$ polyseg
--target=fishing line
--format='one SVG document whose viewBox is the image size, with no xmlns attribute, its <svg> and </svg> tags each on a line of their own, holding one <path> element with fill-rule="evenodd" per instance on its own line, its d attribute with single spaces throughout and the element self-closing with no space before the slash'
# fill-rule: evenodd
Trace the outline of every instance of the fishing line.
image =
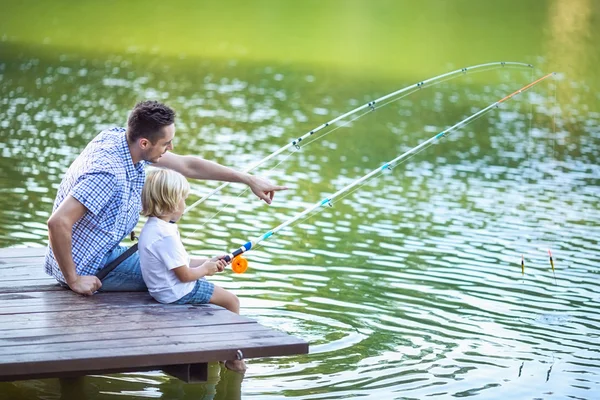
<svg viewBox="0 0 600 400">
<path fill-rule="evenodd" d="M 418 154 L 432 146 L 438 144 L 435 142 L 431 142 L 417 152 L 413 153 L 401 162 L 396 165 L 395 167 L 399 166 L 410 160 Z M 336 203 L 344 199 L 350 195 L 354 193 L 368 183 L 365 181 L 344 195 L 340 197 Z M 324 210 L 322 209 L 317 209 L 315 212 L 310 214 L 301 220 L 297 221 L 294 225 L 300 224 L 315 215 Z M 461 128 L 471 124 L 484 116 L 487 112 L 486 113 L 479 115 L 471 120 L 466 124 L 461 126 Z M 384 173 L 383 171 L 376 176 L 378 176 Z M 203 226 L 209 223 L 209 219 Z M 257 248 L 263 245 L 260 243 Z M 224 210 L 219 210 L 218 214 Z M 190 235 L 186 236 L 186 240 L 187 239 Z M 245 189 L 244 192 L 248 190 L 249 189 Z M 316 138 L 312 141 L 317 140 Z M 391 102 L 395 100 L 389 101 Z M 308 144 L 312 142 L 308 142 Z M 236 197 L 242 196 L 241 195 Z"/>
<path fill-rule="evenodd" d="M 244 170 L 244 172 L 248 172 L 293 146 L 297 148 L 302 141 L 310 136 L 351 115 L 366 109 L 374 109 L 376 105 L 388 99 L 410 90 L 427 86 L 431 83 L 450 77 L 470 73 L 474 70 L 482 69 L 487 70 L 502 68 L 533 68 L 532 64 L 528 64 L 517 62 L 492 62 L 463 68 L 436 76 L 395 91 L 379 98 L 362 105 L 315 128 L 280 148 L 256 163 Z M 230 182 L 224 182 L 224 183 L 187 208 L 186 213 L 190 209 L 201 203 L 220 190 L 230 184 Z"/>
<path fill-rule="evenodd" d="M 370 180 L 366 180 L 361 183 L 338 198 L 336 198 L 336 201 L 331 201 L 332 208 L 334 204 L 339 203 L 357 191 L 368 183 L 370 183 Z M 393 169 L 403 164 L 410 160 L 414 157 L 432 146 L 437 145 L 439 142 L 430 142 L 425 146 L 405 158 L 400 162 L 394 165 Z M 308 215 L 302 219 L 289 226 L 297 225 L 302 223 L 306 221 L 306 220 L 323 211 L 327 209 L 323 208 L 318 208 L 313 212 Z M 464 128 L 469 125 L 478 120 L 488 113 L 491 109 L 484 113 L 470 120 L 466 124 L 462 125 L 458 129 Z M 378 174 L 374 175 L 373 178 L 378 177 L 386 173 L 386 170 L 381 170 Z M 257 249 L 264 245 L 261 243 L 252 249 Z M 392 169 L 386 169 L 391 172 Z"/>
<path fill-rule="evenodd" d="M 324 124 L 292 142 L 294 148 L 278 163 L 268 170 L 271 171 L 280 165 L 301 149 L 299 144 L 305 137 L 312 137 L 312 139 L 302 145 L 305 146 L 323 138 L 339 129 L 348 125 L 367 114 L 382 108 L 391 103 L 396 102 L 420 90 L 425 86 L 430 87 L 436 86 L 455 78 L 458 73 L 473 75 L 503 68 L 527 67 L 533 71 L 532 65 L 528 64 L 508 62 L 500 62 L 498 63 L 489 63 L 466 68 L 437 76 L 399 90 L 368 103 L 336 118 Z M 248 186 L 239 193 L 239 194 L 224 205 L 203 223 L 192 232 L 186 235 L 184 240 L 195 234 L 198 230 L 202 229 L 248 191 Z M 363 109 L 368 109 L 364 113 L 360 114 L 355 117 L 316 137 L 311 136 L 316 132 L 321 129 L 329 126 Z M 185 209 L 184 214 L 203 202 L 213 195 L 229 185 L 229 182 L 225 182 Z M 245 172 L 249 172 L 273 157 L 279 154 L 286 148 L 290 148 L 289 144 L 284 146 L 245 170 Z M 404 93 L 401 97 L 397 95 Z M 471 71 L 480 68 L 481 70 Z"/>
<path fill-rule="evenodd" d="M 392 103 L 396 102 L 412 94 L 421 90 L 425 86 L 420 86 L 420 87 L 411 91 L 407 93 L 402 96 L 387 101 L 379 105 L 375 108 L 362 114 L 358 117 L 350 121 L 350 123 L 364 115 L 383 108 L 388 105 Z M 318 140 L 328 135 L 334 131 L 334 129 L 318 137 L 316 137 L 311 140 L 304 145 L 305 146 Z M 451 80 L 456 79 L 456 77 L 448 77 L 427 87 L 431 87 L 436 86 Z M 470 75 L 473 75 L 494 70 L 498 67 L 493 68 L 491 67 L 479 71 L 471 72 Z"/>
<path fill-rule="evenodd" d="M 554 92 L 552 108 L 552 140 L 551 138 L 552 144 L 552 157 L 555 166 L 557 164 L 556 159 L 557 159 L 556 154 L 556 119 L 558 107 L 557 98 L 557 94 L 558 82 L 555 78 L 554 83 Z M 555 286 L 557 286 L 557 282 L 555 272 L 554 261 L 550 249 L 548 249 L 549 259 L 555 282 Z"/>
<path fill-rule="evenodd" d="M 224 256 L 224 260 L 228 262 L 232 261 L 232 269 L 237 272 L 242 272 L 246 270 L 247 266 L 247 261 L 243 258 L 235 258 L 244 253 L 256 247 L 263 241 L 268 239 L 281 230 L 310 215 L 317 209 L 326 205 L 332 206 L 333 200 L 344 193 L 353 189 L 387 169 L 391 169 L 400 164 L 400 161 L 413 154 L 421 151 L 432 143 L 437 141 L 445 137 L 455 130 L 464 126 L 481 115 L 486 113 L 493 108 L 534 86 L 554 74 L 550 73 L 530 83 L 529 84 L 482 109 L 432 137 L 400 155 L 358 179 L 347 185 L 333 194 L 318 202 L 264 234 L 248 241 L 243 245 L 229 254 Z"/>
<path fill-rule="evenodd" d="M 530 147 L 532 142 L 531 138 L 531 134 L 533 122 L 533 103 L 534 102 L 530 101 L 529 118 L 529 127 L 527 133 L 527 137 L 525 149 L 525 153 L 526 161 L 524 165 L 530 164 L 528 168 L 530 171 L 533 170 L 533 165 L 531 159 L 531 151 Z M 526 173 L 521 173 L 521 182 L 520 186 L 522 210 L 527 210 L 527 203 L 526 190 L 522 189 L 527 186 L 529 182 L 529 179 L 526 175 Z M 525 268 L 524 261 L 524 256 L 521 252 L 522 284 L 525 285 L 524 268 Z M 523 237 L 521 240 L 527 241 L 527 231 L 523 232 Z M 533 79 L 533 69 L 531 72 L 531 79 Z M 515 247 L 517 243 L 513 243 L 513 247 Z M 524 286 L 522 289 L 524 296 Z M 531 101 L 531 95 L 529 95 L 530 99 Z M 517 241 L 521 241 L 518 238 Z"/>
<path fill-rule="evenodd" d="M 240 193 L 227 203 L 223 206 L 199 227 L 194 231 L 185 236 L 185 239 L 189 238 L 191 235 L 195 234 L 198 230 L 202 229 L 215 218 L 232 205 L 233 205 L 235 201 L 245 194 L 249 189 L 249 187 L 245 187 Z M 315 141 L 323 138 L 329 134 L 347 125 L 360 118 L 364 115 L 373 111 L 368 111 L 364 113 L 357 116 L 343 124 L 338 126 L 330 131 L 327 132 L 319 137 L 313 139 L 305 144 L 303 145 L 305 146 Z M 276 168 L 284 162 L 301 149 L 300 147 L 296 148 L 286 155 L 278 163 L 267 171 L 271 171 Z M 414 92 L 411 92 L 402 97 L 404 97 Z M 193 205 L 188 208 L 191 209 Z"/>
<path fill-rule="evenodd" d="M 373 108 L 366 111 L 326 132 L 317 137 L 314 137 L 302 146 L 295 146 L 291 152 L 287 154 L 275 165 L 267 171 L 272 171 L 299 151 L 306 146 L 318 140 L 320 140 L 339 129 L 348 125 L 367 114 L 371 113 L 377 109 L 380 109 L 389 104 L 400 100 L 416 92 L 421 90 L 422 86 L 417 89 L 415 89 L 395 99 L 387 101 L 376 108 Z M 194 231 L 186 235 L 184 239 L 188 238 L 199 230 L 202 229 L 222 212 L 234 204 L 234 202 L 246 193 L 250 187 L 246 187 L 232 200 L 228 202 L 223 206 L 199 227 Z M 450 77 L 435 83 L 432 86 L 438 85 L 454 78 L 455 77 Z M 490 68 L 483 71 L 477 71 L 472 74 L 488 71 L 496 68 Z M 191 209 L 199 203 L 195 203 L 188 207 L 186 211 Z"/>
</svg>

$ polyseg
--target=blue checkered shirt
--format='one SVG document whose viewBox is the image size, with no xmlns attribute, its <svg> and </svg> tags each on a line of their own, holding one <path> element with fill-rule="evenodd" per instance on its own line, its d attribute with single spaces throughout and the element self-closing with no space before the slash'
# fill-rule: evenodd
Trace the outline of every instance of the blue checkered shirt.
<svg viewBox="0 0 600 400">
<path fill-rule="evenodd" d="M 102 259 L 119 244 L 121 240 L 133 230 L 138 221 L 141 208 L 141 192 L 145 179 L 145 166 L 149 162 L 141 161 L 134 165 L 126 140 L 125 128 L 112 128 L 99 133 L 75 160 L 69 168 L 59 187 L 53 209 L 53 213 L 69 194 L 86 207 L 87 211 L 81 219 L 74 224 L 72 232 L 72 255 L 78 275 L 94 275 L 102 266 Z M 45 259 L 45 271 L 61 282 L 65 281 L 49 244 Z"/>
</svg>

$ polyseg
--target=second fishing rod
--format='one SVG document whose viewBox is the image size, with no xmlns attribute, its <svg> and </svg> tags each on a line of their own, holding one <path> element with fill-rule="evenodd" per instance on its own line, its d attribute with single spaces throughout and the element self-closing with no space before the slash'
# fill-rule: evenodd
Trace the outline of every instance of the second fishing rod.
<svg viewBox="0 0 600 400">
<path fill-rule="evenodd" d="M 239 273 L 246 272 L 248 265 L 247 261 L 240 255 L 256 248 L 260 243 L 268 239 L 283 229 L 289 226 L 318 209 L 325 206 L 332 206 L 334 200 L 343 194 L 349 192 L 353 189 L 358 187 L 363 183 L 386 170 L 390 170 L 399 164 L 408 157 L 416 154 L 429 146 L 445 137 L 452 132 L 462 127 L 503 103 L 554 75 L 554 73 L 550 73 L 526 85 L 514 92 L 480 110 L 437 134 L 372 171 L 342 188 L 333 194 L 314 204 L 298 214 L 265 233 L 250 240 L 224 257 L 227 262 L 232 262 L 232 271 Z"/>
</svg>

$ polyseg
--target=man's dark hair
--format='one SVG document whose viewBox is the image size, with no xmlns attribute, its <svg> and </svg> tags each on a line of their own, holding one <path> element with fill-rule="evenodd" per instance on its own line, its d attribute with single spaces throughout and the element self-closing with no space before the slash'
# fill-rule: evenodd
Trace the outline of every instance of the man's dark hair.
<svg viewBox="0 0 600 400">
<path fill-rule="evenodd" d="M 173 124 L 175 117 L 175 112 L 169 107 L 157 101 L 144 101 L 137 104 L 129 115 L 127 132 L 128 140 L 131 144 L 141 138 L 146 138 L 153 144 L 163 136 L 160 128 Z"/>
</svg>

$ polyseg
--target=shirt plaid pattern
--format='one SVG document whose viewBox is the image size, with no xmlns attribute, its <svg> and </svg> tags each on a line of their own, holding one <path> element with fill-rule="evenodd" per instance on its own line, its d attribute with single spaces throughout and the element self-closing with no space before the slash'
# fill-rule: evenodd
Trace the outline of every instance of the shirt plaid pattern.
<svg viewBox="0 0 600 400">
<path fill-rule="evenodd" d="M 115 248 L 125 236 L 129 234 L 137 224 L 141 208 L 141 192 L 145 179 L 145 166 L 149 162 L 141 161 L 134 165 L 126 140 L 125 129 L 116 127 L 103 131 L 94 138 L 72 164 L 67 171 L 59 187 L 53 209 L 53 213 L 69 194 L 86 207 L 87 211 L 81 219 L 74 224 L 72 232 L 72 254 L 78 275 L 94 275 L 102 266 L 103 257 Z M 49 243 L 45 259 L 45 272 L 60 281 L 65 281 Z"/>
</svg>

